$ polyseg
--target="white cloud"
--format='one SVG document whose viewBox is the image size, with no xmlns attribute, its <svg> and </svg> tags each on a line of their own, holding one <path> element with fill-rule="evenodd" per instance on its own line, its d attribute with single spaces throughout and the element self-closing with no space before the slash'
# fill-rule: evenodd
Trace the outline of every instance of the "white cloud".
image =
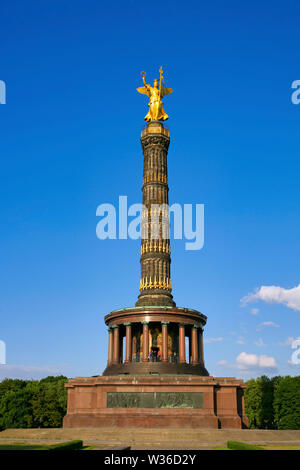
<svg viewBox="0 0 300 470">
<path fill-rule="evenodd" d="M 207 344 L 214 342 L 218 342 L 223 341 L 223 337 L 218 337 L 216 338 L 206 338 L 204 339 L 204 343 Z"/>
<path fill-rule="evenodd" d="M 259 355 L 258 363 L 259 367 L 264 368 L 273 368 L 273 369 L 277 367 L 276 361 L 274 357 L 269 356 L 265 355 L 261 355 L 260 357 Z"/>
<path fill-rule="evenodd" d="M 227 361 L 225 360 L 221 360 L 217 362 L 217 365 L 226 365 L 227 363 Z"/>
<path fill-rule="evenodd" d="M 276 369 L 277 365 L 274 357 L 269 356 L 265 355 L 247 354 L 246 352 L 242 352 L 237 356 L 236 361 L 237 367 L 242 370 L 253 369 Z"/>
<path fill-rule="evenodd" d="M 281 326 L 277 324 L 272 321 L 265 321 L 258 325 L 259 326 L 255 329 L 258 331 L 260 331 L 266 327 L 273 327 L 277 328 Z"/>
<path fill-rule="evenodd" d="M 292 343 L 296 340 L 300 340 L 300 337 L 296 338 L 295 338 L 291 336 L 286 339 L 286 341 L 282 342 L 279 343 L 280 346 L 283 346 L 292 347 Z"/>
<path fill-rule="evenodd" d="M 260 300 L 267 303 L 272 303 L 283 304 L 295 311 L 300 311 L 300 284 L 295 287 L 290 289 L 286 289 L 282 287 L 278 286 L 262 286 L 253 293 L 249 293 L 249 294 L 240 300 L 244 307 L 246 304 Z"/>
<path fill-rule="evenodd" d="M 42 367 L 32 366 L 14 365 L 4 364 L 6 365 L 0 364 L 0 380 L 7 378 L 19 379 L 28 380 L 37 380 L 41 379 L 50 375 L 52 376 L 59 375 L 66 375 L 61 371 L 66 366 L 48 366 Z"/>
<path fill-rule="evenodd" d="M 243 337 L 239 337 L 236 342 L 238 344 L 242 344 L 240 345 L 245 344 L 244 338 Z"/>
<path fill-rule="evenodd" d="M 250 312 L 251 312 L 252 315 L 257 315 L 259 313 L 259 309 L 257 308 L 252 308 Z"/>
<path fill-rule="evenodd" d="M 260 347 L 262 346 L 266 346 L 265 343 L 264 343 L 262 338 L 259 338 L 258 340 L 253 343 Z"/>
</svg>

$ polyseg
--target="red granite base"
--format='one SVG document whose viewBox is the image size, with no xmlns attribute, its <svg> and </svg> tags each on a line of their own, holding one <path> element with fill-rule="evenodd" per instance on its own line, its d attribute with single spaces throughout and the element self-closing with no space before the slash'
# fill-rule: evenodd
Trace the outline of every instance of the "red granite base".
<svg viewBox="0 0 300 470">
<path fill-rule="evenodd" d="M 158 377 L 140 376 L 100 376 L 96 377 L 71 379 L 66 385 L 68 389 L 68 409 L 63 423 L 63 427 L 120 427 L 183 428 L 238 428 L 247 427 L 247 420 L 244 413 L 243 402 L 243 390 L 245 386 L 242 381 L 231 378 L 223 378 L 187 376 L 162 376 Z M 124 408 L 108 407 L 108 393 L 123 393 L 127 394 L 132 392 L 136 395 L 140 393 L 171 393 L 192 393 L 201 394 L 201 406 L 197 408 L 136 408 L 128 407 Z"/>
</svg>

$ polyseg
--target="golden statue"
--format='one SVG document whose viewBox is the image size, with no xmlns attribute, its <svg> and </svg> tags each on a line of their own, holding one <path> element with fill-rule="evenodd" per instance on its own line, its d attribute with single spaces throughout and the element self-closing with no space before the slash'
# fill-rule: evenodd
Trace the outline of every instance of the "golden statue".
<svg viewBox="0 0 300 470">
<path fill-rule="evenodd" d="M 164 83 L 162 66 L 160 68 L 160 79 L 154 79 L 153 87 L 146 83 L 145 79 L 146 73 L 141 71 L 141 75 L 143 80 L 144 86 L 137 88 L 137 91 L 150 97 L 149 104 L 148 102 L 149 110 L 147 114 L 144 119 L 147 121 L 161 120 L 165 121 L 170 117 L 164 112 L 162 98 L 167 95 L 173 92 L 173 89 L 162 86 L 162 79 Z"/>
</svg>

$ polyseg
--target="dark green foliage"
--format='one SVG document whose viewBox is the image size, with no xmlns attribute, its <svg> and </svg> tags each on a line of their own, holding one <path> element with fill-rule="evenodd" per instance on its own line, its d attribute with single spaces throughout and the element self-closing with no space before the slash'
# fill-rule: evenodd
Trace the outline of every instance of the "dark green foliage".
<svg viewBox="0 0 300 470">
<path fill-rule="evenodd" d="M 21 451 L 28 450 L 47 450 L 45 446 L 36 445 L 24 444 L 0 444 L 0 451 L 8 450 L 12 451 L 21 450 Z"/>
<path fill-rule="evenodd" d="M 245 391 L 245 410 L 249 420 L 249 428 L 268 429 L 275 429 L 274 410 L 273 406 L 274 394 L 274 385 L 278 378 L 271 379 L 266 376 L 261 377 L 256 379 L 252 379 L 247 382 L 247 387 Z"/>
<path fill-rule="evenodd" d="M 49 446 L 47 446 L 47 450 L 77 450 L 82 449 L 83 445 L 83 441 L 81 440 L 75 440 L 67 442 L 66 442 Z"/>
<path fill-rule="evenodd" d="M 15 391 L 11 390 L 6 392 L 2 397 L 0 404 L 0 429 L 13 428 L 29 428 L 34 427 L 33 411 L 30 403 L 31 395 L 30 391 L 25 388 L 23 390 Z"/>
<path fill-rule="evenodd" d="M 247 382 L 247 387 L 245 390 L 245 412 L 248 418 L 249 424 L 249 428 L 260 428 L 262 423 L 262 418 L 261 414 L 262 406 L 262 390 L 260 385 L 258 381 L 254 379 L 252 379 Z"/>
<path fill-rule="evenodd" d="M 68 379 L 63 376 L 57 377 L 48 377 L 39 381 L 28 381 L 8 379 L 3 380 L 0 384 L 0 430 L 8 428 L 15 428 L 60 427 L 62 424 L 62 420 L 66 412 L 67 394 L 64 384 Z"/>
<path fill-rule="evenodd" d="M 300 376 L 296 377 L 291 377 L 287 376 L 287 377 L 282 378 L 275 388 L 274 397 L 274 413 L 278 429 L 289 429 L 293 430 L 300 429 Z"/>
<path fill-rule="evenodd" d="M 256 445 L 252 445 L 241 442 L 232 441 L 228 441 L 227 444 L 227 448 L 231 450 L 265 450 L 261 447 Z"/>
<path fill-rule="evenodd" d="M 28 381 L 16 379 L 4 379 L 0 384 L 0 401 L 2 397 L 6 392 L 11 391 L 15 392 L 24 389 L 27 385 Z"/>
<path fill-rule="evenodd" d="M 79 440 L 72 440 L 74 441 L 70 441 L 52 445 L 39 445 L 17 444 L 0 444 L 0 451 L 5 450 L 79 450 L 83 449 L 83 441 Z"/>
<path fill-rule="evenodd" d="M 247 387 L 245 391 L 245 411 L 249 421 L 249 427 L 259 429 L 300 429 L 300 377 L 275 377 L 271 379 L 265 376 L 256 379 L 252 379 L 247 382 Z"/>
<path fill-rule="evenodd" d="M 64 385 L 66 381 L 66 377 L 58 377 L 56 381 L 44 379 L 39 382 L 38 386 L 34 388 L 32 392 L 31 403 L 35 421 L 38 427 L 49 428 L 62 427 L 62 420 L 66 412 L 67 400 L 67 394 Z"/>
</svg>

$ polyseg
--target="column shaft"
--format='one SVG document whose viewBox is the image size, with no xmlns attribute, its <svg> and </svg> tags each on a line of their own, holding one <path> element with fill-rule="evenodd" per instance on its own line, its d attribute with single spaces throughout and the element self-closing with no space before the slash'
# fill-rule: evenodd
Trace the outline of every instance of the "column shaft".
<svg viewBox="0 0 300 470">
<path fill-rule="evenodd" d="M 179 363 L 181 363 L 181 364 L 186 362 L 185 357 L 185 326 L 182 324 L 180 324 L 179 327 Z"/>
<path fill-rule="evenodd" d="M 200 329 L 199 332 L 199 362 L 204 365 L 204 356 L 203 339 L 203 329 Z"/>
<path fill-rule="evenodd" d="M 120 355 L 119 335 L 119 327 L 115 325 L 114 330 L 113 349 L 113 362 L 114 364 L 118 364 L 119 363 Z"/>
<path fill-rule="evenodd" d="M 132 361 L 132 345 L 131 324 L 126 324 L 126 349 L 125 362 L 127 363 Z"/>
<path fill-rule="evenodd" d="M 108 350 L 108 365 L 111 365 L 113 361 L 113 330 L 109 328 L 108 333 L 109 333 Z"/>
<path fill-rule="evenodd" d="M 167 322 L 162 322 L 162 362 L 168 362 L 168 331 Z"/>
<path fill-rule="evenodd" d="M 148 323 L 143 323 L 143 357 L 142 362 L 148 362 L 149 360 L 149 328 Z"/>
<path fill-rule="evenodd" d="M 198 354 L 198 336 L 197 327 L 193 327 L 192 330 L 192 363 L 193 365 L 199 363 Z"/>
</svg>

